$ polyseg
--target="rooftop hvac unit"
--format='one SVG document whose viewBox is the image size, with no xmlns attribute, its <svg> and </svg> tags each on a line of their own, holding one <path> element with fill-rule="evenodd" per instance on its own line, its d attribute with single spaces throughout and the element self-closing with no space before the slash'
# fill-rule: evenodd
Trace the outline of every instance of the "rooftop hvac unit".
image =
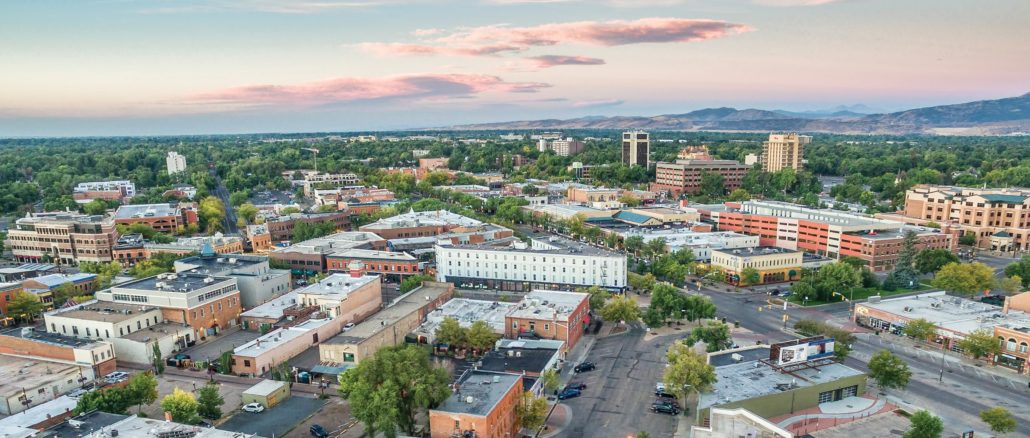
<svg viewBox="0 0 1030 438">
<path fill-rule="evenodd" d="M 162 282 L 157 282 L 156 281 L 155 286 L 158 289 L 162 289 L 165 287 L 166 283 Z"/>
<path fill-rule="evenodd" d="M 214 278 L 212 277 L 207 277 L 202 281 L 206 284 L 210 284 L 214 282 Z"/>
<path fill-rule="evenodd" d="M 219 263 L 224 263 L 226 260 L 227 259 L 223 257 L 219 257 L 215 260 Z"/>
</svg>

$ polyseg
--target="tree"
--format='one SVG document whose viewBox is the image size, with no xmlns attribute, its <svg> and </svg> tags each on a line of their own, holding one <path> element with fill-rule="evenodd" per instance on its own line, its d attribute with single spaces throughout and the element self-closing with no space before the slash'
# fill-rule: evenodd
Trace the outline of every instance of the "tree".
<svg viewBox="0 0 1030 438">
<path fill-rule="evenodd" d="M 643 293 L 647 293 L 652 292 L 655 287 L 657 281 L 655 277 L 652 273 L 641 275 L 634 273 L 628 273 L 628 282 L 632 288 Z"/>
<path fill-rule="evenodd" d="M 994 283 L 994 271 L 987 265 L 980 263 L 950 263 L 941 268 L 937 273 L 932 283 L 935 287 L 972 296 L 982 291 L 988 290 Z"/>
<path fill-rule="evenodd" d="M 816 272 L 813 284 L 819 297 L 826 301 L 833 299 L 833 293 L 844 294 L 854 288 L 859 287 L 862 283 L 861 275 L 857 269 L 846 263 L 836 262 L 830 264 L 824 265 Z"/>
<path fill-rule="evenodd" d="M 976 244 L 977 239 L 975 233 L 971 232 L 967 232 L 961 236 L 960 236 L 959 240 L 959 244 L 965 246 L 972 246 Z"/>
<path fill-rule="evenodd" d="M 619 202 L 624 204 L 628 207 L 636 207 L 641 205 L 641 200 L 634 196 L 628 195 L 624 195 L 618 198 Z"/>
<path fill-rule="evenodd" d="M 656 310 L 653 304 L 648 307 L 646 311 L 641 315 L 641 319 L 644 324 L 649 327 L 658 327 L 664 324 L 665 320 L 658 310 Z"/>
<path fill-rule="evenodd" d="M 911 372 L 906 362 L 899 357 L 886 350 L 881 350 L 873 355 L 868 363 L 869 373 L 870 377 L 876 381 L 881 388 L 888 388 L 903 389 L 907 386 L 911 376 Z"/>
<path fill-rule="evenodd" d="M 918 283 L 918 274 L 914 265 L 917 250 L 915 246 L 917 242 L 917 237 L 913 231 L 907 230 L 903 236 L 902 247 L 897 257 L 894 271 L 889 275 L 893 283 L 902 287 L 912 288 Z"/>
<path fill-rule="evenodd" d="M 625 238 L 623 244 L 626 251 L 635 255 L 639 255 L 645 244 L 643 237 L 638 235 L 634 235 Z"/>
<path fill-rule="evenodd" d="M 499 336 L 493 330 L 486 321 L 477 320 L 470 326 L 466 332 L 466 338 L 469 346 L 480 351 L 484 351 L 492 349 Z"/>
<path fill-rule="evenodd" d="M 253 224 L 257 216 L 258 210 L 253 204 L 249 203 L 244 203 L 237 208 L 237 212 L 238 216 L 242 219 L 248 224 Z"/>
<path fill-rule="evenodd" d="M 959 262 L 959 258 L 949 250 L 943 249 L 928 249 L 919 252 L 915 260 L 915 268 L 920 272 L 925 274 L 937 272 L 942 267 L 950 263 L 955 263 Z"/>
<path fill-rule="evenodd" d="M 1007 277 L 997 280 L 996 288 L 1002 292 L 1007 295 L 1011 295 L 1019 291 L 1022 287 L 1022 278 L 1016 274 L 1015 276 Z"/>
<path fill-rule="evenodd" d="M 1022 279 L 1022 287 L 1030 287 L 1030 255 L 1023 255 L 1020 260 L 1008 265 L 1004 269 L 1004 274 L 1008 277 L 1018 277 Z"/>
<path fill-rule="evenodd" d="M 740 275 L 740 279 L 739 283 L 743 286 L 748 286 L 758 284 L 761 280 L 760 274 L 758 270 L 752 267 L 746 267 L 741 271 Z"/>
<path fill-rule="evenodd" d="M 219 198 L 212 196 L 208 196 L 200 201 L 198 215 L 203 225 L 209 233 L 222 230 L 222 222 L 225 217 L 225 206 Z"/>
<path fill-rule="evenodd" d="M 791 287 L 791 289 L 796 298 L 803 301 L 812 300 L 819 298 L 817 290 L 813 285 L 813 281 L 805 278 L 795 283 Z"/>
<path fill-rule="evenodd" d="M 435 332 L 436 344 L 446 344 L 452 347 L 457 347 L 465 345 L 467 341 L 465 330 L 461 327 L 459 322 L 455 318 L 447 317 L 442 320 Z"/>
<path fill-rule="evenodd" d="M 98 199 L 89 202 L 82 206 L 84 213 L 88 215 L 103 215 L 107 212 L 107 207 L 106 203 Z"/>
<path fill-rule="evenodd" d="M 702 320 L 708 318 L 713 318 L 718 310 L 708 297 L 697 295 L 688 295 L 683 301 L 683 313 L 685 318 L 689 321 L 698 321 L 699 326 Z"/>
<path fill-rule="evenodd" d="M 540 377 L 543 389 L 544 389 L 545 393 L 552 393 L 558 389 L 561 384 L 560 381 L 560 377 L 557 371 L 553 369 L 548 369 L 541 373 L 541 377 Z"/>
<path fill-rule="evenodd" d="M 636 438 L 651 438 L 651 436 L 648 432 L 644 431 L 642 431 L 637 433 Z"/>
<path fill-rule="evenodd" d="M 703 326 L 695 327 L 689 336 L 684 341 L 688 346 L 692 347 L 698 342 L 705 342 L 707 352 L 714 352 L 723 350 L 730 347 L 733 343 L 729 331 L 729 327 L 725 324 L 718 322 L 713 322 Z"/>
<path fill-rule="evenodd" d="M 173 421 L 186 424 L 193 424 L 196 422 L 199 405 L 193 394 L 176 387 L 172 393 L 163 398 L 160 405 L 163 411 L 170 413 Z"/>
<path fill-rule="evenodd" d="M 165 368 L 165 364 L 163 360 L 163 355 L 160 348 L 159 342 L 155 342 L 152 349 L 152 364 L 153 364 L 155 373 L 159 375 L 163 374 Z"/>
<path fill-rule="evenodd" d="M 926 410 L 920 410 L 910 417 L 911 425 L 909 430 L 904 433 L 903 438 L 941 438 L 944 428 L 943 421 Z"/>
<path fill-rule="evenodd" d="M 650 256 L 647 258 L 653 259 L 663 254 L 667 251 L 667 242 L 665 238 L 658 238 L 647 241 L 644 247 L 644 252 Z"/>
<path fill-rule="evenodd" d="M 691 392 L 708 392 L 717 380 L 713 366 L 707 363 L 705 356 L 680 342 L 674 342 L 666 354 L 668 364 L 663 374 L 663 381 L 668 389 L 685 400 Z"/>
<path fill-rule="evenodd" d="M 211 420 L 216 420 L 222 417 L 222 412 L 220 407 L 224 404 L 224 400 L 220 393 L 217 385 L 213 384 L 207 384 L 198 391 L 198 408 L 197 413 L 202 417 Z"/>
<path fill-rule="evenodd" d="M 127 391 L 128 397 L 137 407 L 137 412 L 140 412 L 142 405 L 150 404 L 157 400 L 158 396 L 158 382 L 155 376 L 148 372 L 143 372 L 132 376 L 123 390 Z"/>
<path fill-rule="evenodd" d="M 36 295 L 26 292 L 17 292 L 7 306 L 8 314 L 18 320 L 27 321 L 32 321 L 43 311 L 43 304 Z"/>
<path fill-rule="evenodd" d="M 516 415 L 522 427 L 531 431 L 535 431 L 541 427 L 545 422 L 549 406 L 545 398 L 533 396 L 531 392 L 526 391 L 522 393 L 519 404 L 516 407 Z"/>
<path fill-rule="evenodd" d="M 399 292 L 403 294 L 408 292 L 416 288 L 421 286 L 424 281 L 432 281 L 434 277 L 427 275 L 419 274 L 406 277 L 401 282 L 399 286 Z"/>
<path fill-rule="evenodd" d="M 56 307 L 60 307 L 65 304 L 68 300 L 81 294 L 78 290 L 77 290 L 72 282 L 65 282 L 52 289 L 53 305 Z"/>
<path fill-rule="evenodd" d="M 699 186 L 700 194 L 712 198 L 717 198 L 722 197 L 725 193 L 725 183 L 722 174 L 715 172 L 702 171 Z"/>
<path fill-rule="evenodd" d="M 980 419 L 989 426 L 994 433 L 1001 434 L 1005 434 L 1014 432 L 1017 426 L 1016 418 L 1006 409 L 1000 406 L 996 406 L 980 412 Z"/>
<path fill-rule="evenodd" d="M 611 300 L 602 308 L 600 312 L 603 319 L 609 321 L 615 321 L 632 322 L 637 321 L 640 317 L 640 313 L 639 308 L 634 300 L 625 296 L 621 296 Z"/>
<path fill-rule="evenodd" d="M 415 428 L 415 416 L 419 411 L 437 406 L 452 394 L 450 387 L 451 377 L 446 370 L 433 367 L 426 350 L 410 345 L 379 349 L 372 357 L 362 360 L 358 365 L 347 370 L 339 377 L 341 396 L 350 402 L 351 414 L 365 425 L 366 436 L 372 437 L 381 432 L 389 438 L 396 437 L 398 429 L 412 435 Z"/>
<path fill-rule="evenodd" d="M 737 188 L 731 192 L 728 196 L 727 200 L 733 202 L 737 202 L 746 201 L 751 199 L 751 194 L 746 190 L 742 188 Z"/>
<path fill-rule="evenodd" d="M 918 318 L 920 319 L 911 320 L 907 322 L 902 332 L 907 336 L 908 336 L 920 341 L 926 341 L 937 332 L 935 324 L 923 318 Z"/>
<path fill-rule="evenodd" d="M 129 392 L 123 388 L 114 388 L 87 392 L 78 399 L 75 410 L 76 415 L 96 410 L 109 413 L 121 415 L 125 415 L 128 408 L 135 404 L 131 398 Z"/>
<path fill-rule="evenodd" d="M 1000 350 L 1000 346 L 997 338 L 995 338 L 992 331 L 987 329 L 979 329 L 970 333 L 964 338 L 957 342 L 957 346 L 975 359 L 979 359 L 990 355 L 997 354 Z"/>
<path fill-rule="evenodd" d="M 589 294 L 588 304 L 591 311 L 598 311 L 603 308 L 605 304 L 611 295 L 608 291 L 598 286 L 592 286 L 585 291 Z"/>
<path fill-rule="evenodd" d="M 651 299 L 649 310 L 653 309 L 662 320 L 667 319 L 675 313 L 681 313 L 683 306 L 683 301 L 682 294 L 674 287 L 667 283 L 662 283 L 655 286 Z"/>
</svg>

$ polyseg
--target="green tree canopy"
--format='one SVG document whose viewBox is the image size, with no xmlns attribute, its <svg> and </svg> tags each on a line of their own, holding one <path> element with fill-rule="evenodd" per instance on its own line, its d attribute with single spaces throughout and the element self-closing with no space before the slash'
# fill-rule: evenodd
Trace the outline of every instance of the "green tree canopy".
<svg viewBox="0 0 1030 438">
<path fill-rule="evenodd" d="M 1010 411 L 1000 406 L 996 406 L 980 412 L 980 419 L 989 426 L 993 432 L 1000 434 L 1007 434 L 1015 431 L 1017 426 L 1017 421 Z"/>
<path fill-rule="evenodd" d="M 162 400 L 160 405 L 163 411 L 170 413 L 173 421 L 186 424 L 192 424 L 196 423 L 199 404 L 192 393 L 184 391 L 179 388 L 175 388 L 171 394 L 165 396 Z"/>
<path fill-rule="evenodd" d="M 910 419 L 911 423 L 910 429 L 902 436 L 905 438 L 941 438 L 944 430 L 943 422 L 940 418 L 933 415 L 924 409 L 914 413 Z"/>
<path fill-rule="evenodd" d="M 902 332 L 907 336 L 908 336 L 920 341 L 928 341 L 936 332 L 936 328 L 935 324 L 923 318 L 919 318 L 907 322 Z"/>
<path fill-rule="evenodd" d="M 1013 277 L 1017 276 L 1021 278 L 1023 287 L 1030 287 L 1030 255 L 1023 255 L 1018 261 L 1007 265 L 1004 269 L 1005 276 L 1009 277 Z"/>
<path fill-rule="evenodd" d="M 487 322 L 480 320 L 476 320 L 466 331 L 466 338 L 469 346 L 480 351 L 489 350 L 493 348 L 495 343 L 499 337 L 493 330 Z"/>
<path fill-rule="evenodd" d="M 198 391 L 198 406 L 197 413 L 202 417 L 211 420 L 216 420 L 222 417 L 221 407 L 224 403 L 224 398 L 220 395 L 218 386 L 215 384 L 207 384 Z"/>
<path fill-rule="evenodd" d="M 873 355 L 868 364 L 869 374 L 882 388 L 888 388 L 903 389 L 907 386 L 911 376 L 911 372 L 907 363 L 899 357 L 886 350 L 881 350 Z"/>
<path fill-rule="evenodd" d="M 733 343 L 729 328 L 727 325 L 720 322 L 711 322 L 706 325 L 694 328 L 689 336 L 684 341 L 688 346 L 692 347 L 698 342 L 705 342 L 707 352 L 714 352 L 723 350 L 730 347 Z"/>
<path fill-rule="evenodd" d="M 952 252 L 946 249 L 929 249 L 918 252 L 915 261 L 915 268 L 920 272 L 925 274 L 937 272 L 942 267 L 950 263 L 955 263 L 959 262 L 959 258 Z"/>
<path fill-rule="evenodd" d="M 589 295 L 588 301 L 589 307 L 592 311 L 598 311 L 603 308 L 608 299 L 610 298 L 611 294 L 605 289 L 595 285 L 585 290 Z"/>
<path fill-rule="evenodd" d="M 447 344 L 453 347 L 457 347 L 464 346 L 468 341 L 466 337 L 466 331 L 460 325 L 456 318 L 449 317 L 445 317 L 438 326 L 435 332 L 435 342 L 438 344 Z"/>
<path fill-rule="evenodd" d="M 957 342 L 957 346 L 975 359 L 998 353 L 1000 350 L 998 339 L 994 337 L 993 331 L 986 329 L 978 329 L 968 334 Z"/>
<path fill-rule="evenodd" d="M 546 398 L 533 396 L 528 390 L 522 393 L 519 403 L 516 406 L 516 415 L 522 427 L 526 429 L 534 432 L 542 426 L 546 419 L 549 406 Z"/>
<path fill-rule="evenodd" d="M 125 387 L 119 389 L 127 392 L 128 401 L 137 406 L 137 413 L 141 410 L 142 405 L 150 404 L 156 401 L 158 397 L 158 382 L 155 376 L 148 372 L 142 372 L 132 376 Z"/>
<path fill-rule="evenodd" d="M 7 306 L 8 315 L 20 321 L 33 321 L 43 310 L 43 304 L 36 295 L 28 292 L 17 292 Z"/>
<path fill-rule="evenodd" d="M 629 323 L 639 320 L 640 316 L 639 308 L 636 302 L 630 298 L 625 296 L 621 296 L 612 299 L 601 309 L 600 313 L 603 319 L 610 321 L 620 321 Z"/>
<path fill-rule="evenodd" d="M 745 267 L 740 273 L 740 285 L 747 286 L 755 285 L 760 283 L 761 279 L 760 274 L 758 270 L 752 267 Z"/>
<path fill-rule="evenodd" d="M 985 264 L 973 262 L 975 263 L 950 263 L 942 267 L 937 273 L 932 283 L 935 287 L 972 296 L 989 289 L 994 285 L 994 270 Z"/>
<path fill-rule="evenodd" d="M 674 342 L 670 347 L 666 356 L 668 364 L 663 374 L 663 381 L 669 390 L 684 399 L 692 392 L 708 392 L 717 380 L 713 366 L 707 363 L 705 356 L 680 342 Z"/>
</svg>

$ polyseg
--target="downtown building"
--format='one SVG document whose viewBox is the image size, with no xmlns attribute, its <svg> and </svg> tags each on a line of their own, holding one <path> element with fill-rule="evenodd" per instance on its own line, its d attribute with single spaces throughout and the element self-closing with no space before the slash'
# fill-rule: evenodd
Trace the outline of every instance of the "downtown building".
<svg viewBox="0 0 1030 438">
<path fill-rule="evenodd" d="M 976 247 L 995 251 L 1016 253 L 1030 251 L 1030 189 L 983 189 L 928 185 L 917 185 L 906 192 L 903 216 L 924 223 L 933 222 L 943 225 L 953 225 L 964 233 L 970 233 L 976 236 Z"/>
<path fill-rule="evenodd" d="M 32 263 L 43 261 L 66 265 L 74 265 L 82 261 L 99 262 L 112 262 L 112 246 L 117 242 L 118 234 L 114 222 L 99 216 L 94 216 L 72 213 L 31 213 L 25 217 L 18 219 L 8 233 L 3 247 L 10 249 L 17 261 Z"/>
<path fill-rule="evenodd" d="M 771 201 L 746 201 L 738 203 L 731 202 L 713 205 L 700 205 L 695 207 L 704 219 L 713 222 L 719 231 L 730 231 L 759 236 L 759 245 L 799 250 L 837 259 L 847 256 L 852 256 L 863 260 L 870 269 L 877 272 L 893 270 L 905 232 L 912 231 L 917 235 L 917 249 L 945 249 L 954 251 L 958 245 L 955 237 L 938 229 L 907 225 L 901 222 L 889 221 L 858 214 L 810 208 L 794 204 Z"/>
<path fill-rule="evenodd" d="M 650 185 L 651 191 L 669 193 L 675 197 L 685 194 L 696 194 L 700 192 L 702 175 L 706 173 L 713 173 L 722 176 L 725 189 L 729 191 L 742 187 L 744 178 L 750 167 L 733 160 L 715 160 L 679 159 L 674 162 L 657 162 L 656 167 L 656 181 Z"/>
<path fill-rule="evenodd" d="M 169 233 L 174 233 L 191 224 L 199 224 L 199 218 L 197 212 L 191 208 L 184 208 L 177 204 L 171 203 L 164 203 L 160 204 L 137 204 L 120 206 L 115 212 L 113 216 L 116 225 L 126 225 L 141 224 L 146 225 L 158 232 Z"/>
<path fill-rule="evenodd" d="M 457 287 L 466 287 L 516 291 L 547 290 L 573 290 L 597 285 L 611 291 L 624 291 L 627 284 L 627 264 L 625 255 L 598 248 L 590 245 L 556 237 L 545 240 L 532 240 L 530 244 L 519 241 L 510 246 L 474 245 L 439 245 L 435 247 L 437 266 L 437 281 L 454 283 Z"/>
<path fill-rule="evenodd" d="M 621 148 L 622 152 L 622 163 L 627 166 L 639 165 L 647 168 L 650 164 L 649 158 L 650 152 L 650 134 L 644 131 L 629 131 L 622 134 Z"/>
<path fill-rule="evenodd" d="M 772 173 L 787 168 L 799 171 L 803 168 L 804 160 L 804 147 L 811 142 L 812 138 L 811 136 L 800 135 L 796 133 L 781 133 L 777 134 L 770 134 L 768 140 L 763 143 L 763 147 L 760 159 L 764 171 Z"/>
<path fill-rule="evenodd" d="M 81 204 L 85 204 L 97 199 L 117 201 L 121 203 L 125 203 L 136 194 L 136 187 L 131 181 L 125 180 L 110 181 L 83 182 L 74 187 L 72 195 L 76 203 Z"/>
</svg>

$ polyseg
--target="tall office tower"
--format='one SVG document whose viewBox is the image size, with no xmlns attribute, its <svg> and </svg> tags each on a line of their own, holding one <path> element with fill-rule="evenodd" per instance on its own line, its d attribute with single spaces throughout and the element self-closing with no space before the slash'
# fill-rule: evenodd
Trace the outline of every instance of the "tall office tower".
<svg viewBox="0 0 1030 438">
<path fill-rule="evenodd" d="M 783 133 L 779 134 L 769 134 L 769 140 L 763 143 L 763 151 L 761 156 L 761 160 L 763 168 L 766 172 L 775 172 L 785 168 L 791 168 L 797 171 L 801 170 L 803 166 L 804 146 L 811 142 L 812 136 L 799 135 L 796 133 Z"/>
<path fill-rule="evenodd" d="M 629 131 L 623 133 L 622 140 L 622 160 L 623 164 L 630 166 L 634 165 L 649 166 L 649 148 L 650 142 L 648 133 L 643 131 Z"/>
</svg>

